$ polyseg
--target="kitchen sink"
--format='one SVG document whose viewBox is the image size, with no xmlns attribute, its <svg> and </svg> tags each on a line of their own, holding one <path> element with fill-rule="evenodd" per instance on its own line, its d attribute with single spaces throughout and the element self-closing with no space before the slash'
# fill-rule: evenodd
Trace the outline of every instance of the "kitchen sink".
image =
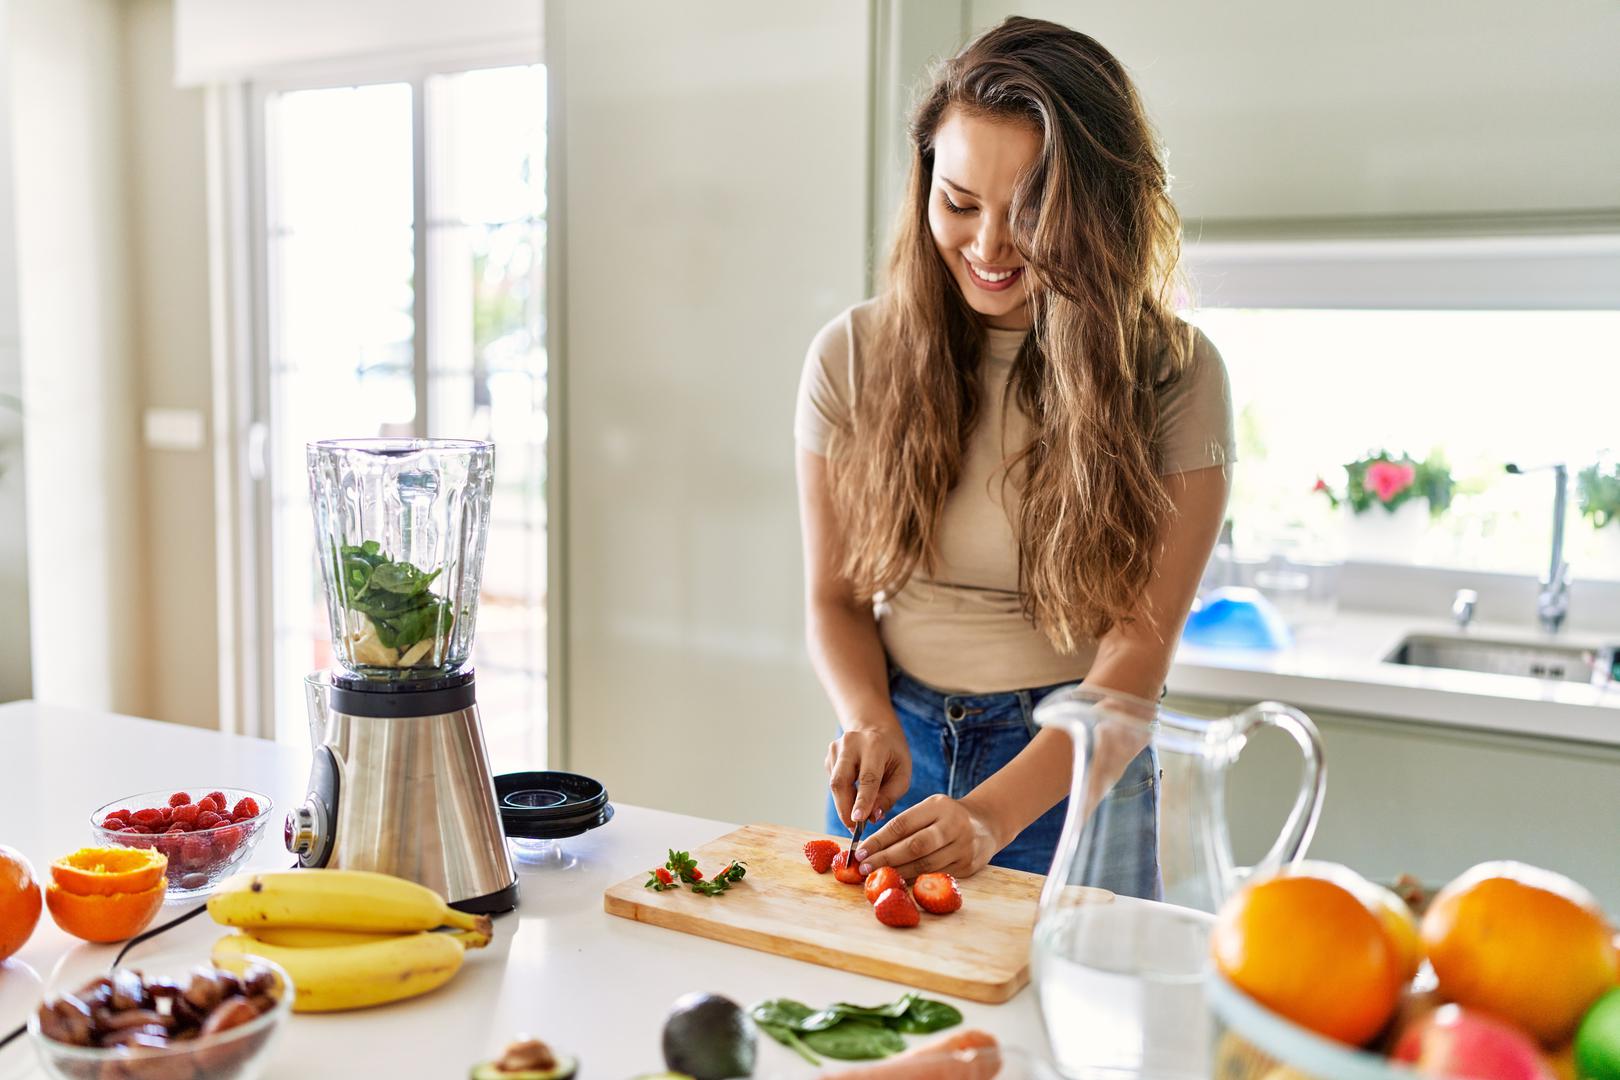
<svg viewBox="0 0 1620 1080">
<path fill-rule="evenodd" d="M 1416 634 L 1407 637 L 1385 658 L 1386 662 L 1404 665 L 1461 670 L 1578 683 L 1590 683 L 1608 670 L 1607 651 L 1572 645 L 1500 641 L 1438 634 Z"/>
</svg>

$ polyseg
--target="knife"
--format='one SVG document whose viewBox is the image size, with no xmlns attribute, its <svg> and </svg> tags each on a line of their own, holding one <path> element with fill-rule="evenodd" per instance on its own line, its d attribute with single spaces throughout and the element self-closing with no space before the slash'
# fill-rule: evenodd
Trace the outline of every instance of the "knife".
<svg viewBox="0 0 1620 1080">
<path fill-rule="evenodd" d="M 858 866 L 855 857 L 856 847 L 866 827 L 867 822 L 864 818 L 861 822 L 857 822 L 852 832 L 852 837 L 846 859 L 846 866 Z"/>
</svg>

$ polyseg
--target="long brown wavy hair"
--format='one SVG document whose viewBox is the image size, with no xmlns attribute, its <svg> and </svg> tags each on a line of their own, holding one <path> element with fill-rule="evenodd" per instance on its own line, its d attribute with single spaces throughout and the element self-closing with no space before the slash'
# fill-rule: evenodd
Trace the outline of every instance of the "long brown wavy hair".
<svg viewBox="0 0 1620 1080">
<path fill-rule="evenodd" d="M 1061 653 L 1071 653 L 1137 613 L 1172 505 L 1156 467 L 1157 390 L 1186 369 L 1193 333 L 1172 310 L 1181 230 L 1157 140 L 1132 83 L 1118 60 L 1090 36 L 1050 22 L 1012 16 L 944 63 L 912 116 L 910 181 L 897 221 L 877 326 L 864 356 L 851 427 L 833 431 L 829 447 L 830 489 L 843 530 L 843 570 L 863 600 L 899 591 L 919 567 L 934 573 L 941 511 L 960 474 L 965 447 L 981 412 L 977 376 L 986 333 L 935 246 L 928 219 L 936 132 L 949 109 L 1030 125 L 1041 136 L 1038 158 L 1017 184 L 1012 204 L 1013 242 L 1023 259 L 1033 328 L 1012 367 L 1008 395 L 1030 419 L 1031 441 L 1008 458 L 1007 473 L 1022 490 L 1016 526 L 1024 612 Z"/>
</svg>

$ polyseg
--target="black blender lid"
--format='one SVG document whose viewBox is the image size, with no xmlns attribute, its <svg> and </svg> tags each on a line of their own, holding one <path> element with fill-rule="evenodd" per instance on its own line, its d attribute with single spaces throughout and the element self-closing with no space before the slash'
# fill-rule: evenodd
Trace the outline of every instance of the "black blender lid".
<svg viewBox="0 0 1620 1080">
<path fill-rule="evenodd" d="M 594 779 L 578 774 L 550 771 L 504 773 L 493 778 L 504 833 L 508 836 L 536 839 L 559 839 L 577 835 L 608 822 L 614 814 L 604 786 Z"/>
</svg>

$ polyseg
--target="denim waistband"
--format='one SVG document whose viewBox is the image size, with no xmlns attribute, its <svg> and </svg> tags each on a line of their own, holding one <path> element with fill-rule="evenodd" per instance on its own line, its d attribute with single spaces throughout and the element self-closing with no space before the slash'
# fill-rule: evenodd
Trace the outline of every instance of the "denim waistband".
<svg viewBox="0 0 1620 1080">
<path fill-rule="evenodd" d="M 975 694 L 946 692 L 923 683 L 891 663 L 890 668 L 890 694 L 927 713 L 938 713 L 953 723 L 971 724 L 977 719 L 986 721 L 1004 718 L 1010 715 L 1021 715 L 1027 718 L 1037 704 L 1054 691 L 1079 684 L 1079 680 L 1031 688 Z"/>
</svg>

